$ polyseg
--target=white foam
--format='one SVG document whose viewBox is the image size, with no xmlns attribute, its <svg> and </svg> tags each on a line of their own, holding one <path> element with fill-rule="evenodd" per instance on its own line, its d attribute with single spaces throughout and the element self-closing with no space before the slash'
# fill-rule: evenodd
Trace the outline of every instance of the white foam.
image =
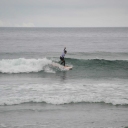
<svg viewBox="0 0 128 128">
<path fill-rule="evenodd" d="M 24 84 L 19 86 L 15 85 L 11 85 L 11 87 L 10 89 L 10 85 L 1 85 L 1 91 L 2 93 L 0 95 L 0 105 L 11 105 L 29 102 L 44 102 L 52 104 L 59 104 L 72 103 L 87 102 L 92 103 L 99 102 L 110 103 L 114 105 L 118 105 L 117 104 L 121 105 L 128 104 L 128 98 L 127 100 L 128 94 L 128 90 L 119 85 L 107 84 L 100 84 L 88 85 L 84 86 L 76 84 L 63 84 L 61 87 L 59 83 L 53 83 L 51 84 Z"/>
<path fill-rule="evenodd" d="M 5 73 L 25 73 L 34 72 L 38 72 L 42 70 L 43 70 L 47 72 L 53 72 L 53 73 L 55 72 L 51 69 L 47 67 L 45 67 L 52 63 L 52 61 L 46 58 L 40 59 L 30 59 L 20 58 L 18 59 L 6 59 L 0 60 L 0 72 Z"/>
<path fill-rule="evenodd" d="M 88 103 L 98 103 L 102 102 L 106 103 L 110 103 L 114 105 L 123 105 L 128 104 L 128 100 L 115 100 L 115 99 L 113 100 L 109 98 L 107 99 L 109 100 L 101 98 L 97 99 L 93 98 L 95 97 L 88 96 L 90 97 L 84 96 L 61 96 L 63 97 L 55 96 L 57 97 L 48 96 L 50 97 L 44 96 L 40 97 L 33 97 L 29 98 L 31 97 L 25 99 L 17 98 L 13 99 L 15 98 L 10 99 L 12 98 L 8 99 L 4 99 L 4 101 L 3 103 L 1 99 L 0 104 L 1 105 L 14 105 L 24 103 L 34 102 L 37 103 L 45 102 L 51 104 L 59 105 L 62 104 L 75 103 L 79 103 L 83 102 Z"/>
</svg>

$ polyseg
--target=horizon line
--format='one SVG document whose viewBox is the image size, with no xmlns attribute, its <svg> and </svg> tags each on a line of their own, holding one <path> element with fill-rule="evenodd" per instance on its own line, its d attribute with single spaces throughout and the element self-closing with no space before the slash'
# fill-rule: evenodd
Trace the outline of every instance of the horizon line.
<svg viewBox="0 0 128 128">
<path fill-rule="evenodd" d="M 99 26 L 95 27 L 90 27 L 92 26 L 88 27 L 77 27 L 79 26 L 73 27 L 67 27 L 69 26 L 65 27 L 61 26 L 63 27 L 51 27 L 53 26 L 49 27 L 17 27 L 13 26 L 15 27 L 11 26 L 3 26 L 1 27 L 0 28 L 128 28 L 128 26 L 107 26 L 109 27 L 105 26 L 101 26 L 97 27 Z"/>
</svg>

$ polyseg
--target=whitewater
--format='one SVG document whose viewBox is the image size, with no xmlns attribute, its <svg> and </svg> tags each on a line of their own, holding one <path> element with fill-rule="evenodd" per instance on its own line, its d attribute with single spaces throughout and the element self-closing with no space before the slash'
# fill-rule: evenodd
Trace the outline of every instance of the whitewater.
<svg viewBox="0 0 128 128">
<path fill-rule="evenodd" d="M 51 70 L 46 67 L 48 64 L 52 64 L 52 61 L 49 60 L 45 58 L 43 59 L 30 59 L 20 58 L 18 59 L 4 59 L 0 61 L 0 72 L 3 73 L 25 73 L 34 72 L 38 72 L 44 70 L 49 71 Z"/>
</svg>

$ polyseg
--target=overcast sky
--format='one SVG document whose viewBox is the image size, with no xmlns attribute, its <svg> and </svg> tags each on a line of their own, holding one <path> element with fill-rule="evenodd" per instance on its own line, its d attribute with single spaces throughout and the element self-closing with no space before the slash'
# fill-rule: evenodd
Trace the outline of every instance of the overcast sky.
<svg viewBox="0 0 128 128">
<path fill-rule="evenodd" d="M 0 27 L 128 27 L 128 0 L 0 0 Z"/>
</svg>

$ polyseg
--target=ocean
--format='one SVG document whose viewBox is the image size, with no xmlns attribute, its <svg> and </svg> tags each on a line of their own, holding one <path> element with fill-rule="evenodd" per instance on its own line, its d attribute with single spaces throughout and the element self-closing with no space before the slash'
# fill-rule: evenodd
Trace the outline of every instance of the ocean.
<svg viewBox="0 0 128 128">
<path fill-rule="evenodd" d="M 82 128 L 89 127 L 124 127 L 128 126 L 128 59 L 128 28 L 0 28 L 0 116 L 0 127 L 13 128 L 37 128 L 44 127 L 53 128 L 60 127 L 73 128 L 77 127 Z M 60 67 L 54 67 L 51 63 L 60 63 L 60 55 L 62 54 L 64 47 L 66 47 L 67 53 L 65 57 L 66 65 L 72 66 L 74 69 L 67 71 Z M 89 118 L 83 116 L 87 114 Z M 113 113 L 112 115 L 107 113 Z M 100 113 L 97 112 L 98 109 Z"/>
</svg>

